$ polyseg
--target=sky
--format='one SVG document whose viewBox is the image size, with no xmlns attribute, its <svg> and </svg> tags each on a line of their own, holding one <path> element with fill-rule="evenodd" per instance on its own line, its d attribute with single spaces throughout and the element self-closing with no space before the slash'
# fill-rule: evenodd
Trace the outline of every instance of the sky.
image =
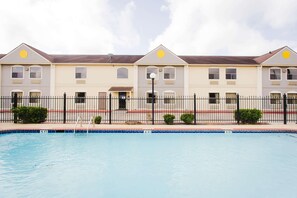
<svg viewBox="0 0 297 198">
<path fill-rule="evenodd" d="M 49 54 L 138 54 L 142 55 L 162 44 L 177 55 L 261 55 L 284 46 L 288 46 L 296 51 L 297 47 L 297 0 L 291 0 L 202 0 L 80 0 L 0 0 L 1 4 L 0 11 L 0 53 L 4 54 L 9 52 L 22 43 L 26 43 Z"/>
</svg>

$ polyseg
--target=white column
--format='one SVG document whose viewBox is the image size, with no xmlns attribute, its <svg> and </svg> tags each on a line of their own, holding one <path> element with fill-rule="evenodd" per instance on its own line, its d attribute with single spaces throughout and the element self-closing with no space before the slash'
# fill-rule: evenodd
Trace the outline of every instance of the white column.
<svg viewBox="0 0 297 198">
<path fill-rule="evenodd" d="M 2 77 L 3 79 L 2 74 L 2 66 L 0 63 L 0 96 L 4 96 L 2 94 Z"/>
<path fill-rule="evenodd" d="M 263 90 L 262 85 L 263 87 L 262 80 L 262 65 L 259 65 L 257 68 L 257 76 L 258 74 L 257 79 L 257 96 L 262 96 L 262 88 Z"/>
<path fill-rule="evenodd" d="M 50 71 L 50 96 L 54 96 L 56 95 L 55 90 L 56 83 L 55 82 L 55 72 L 56 74 L 55 69 L 55 65 L 53 64 L 51 64 Z"/>
<path fill-rule="evenodd" d="M 134 91 L 133 96 L 134 98 L 138 98 L 139 97 L 138 94 L 138 76 L 139 78 L 138 73 L 138 65 L 134 64 L 134 74 L 133 79 L 134 77 L 133 90 Z M 134 109 L 137 109 L 138 105 L 138 101 L 136 100 L 135 100 L 132 105 L 133 110 Z"/>
<path fill-rule="evenodd" d="M 184 96 L 189 96 L 189 67 L 190 66 L 186 65 L 184 67 Z"/>
</svg>

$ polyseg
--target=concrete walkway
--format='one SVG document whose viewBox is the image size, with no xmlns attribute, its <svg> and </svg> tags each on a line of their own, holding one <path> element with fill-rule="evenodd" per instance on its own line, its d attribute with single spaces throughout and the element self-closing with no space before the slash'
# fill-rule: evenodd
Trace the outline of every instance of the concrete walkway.
<svg viewBox="0 0 297 198">
<path fill-rule="evenodd" d="M 89 130 L 179 130 L 183 131 L 188 130 L 241 130 L 247 131 L 245 130 L 257 131 L 261 130 L 272 131 L 297 131 L 297 124 L 292 124 L 283 125 L 285 124 L 256 125 L 123 125 L 117 124 L 107 125 L 109 124 L 91 125 L 89 126 Z M 22 124 L 4 123 L 0 123 L 0 130 L 27 130 L 34 129 L 41 130 L 39 129 L 68 130 L 73 130 L 76 124 Z M 76 130 L 83 130 L 88 128 L 88 124 L 83 124 L 83 126 L 77 125 Z"/>
</svg>

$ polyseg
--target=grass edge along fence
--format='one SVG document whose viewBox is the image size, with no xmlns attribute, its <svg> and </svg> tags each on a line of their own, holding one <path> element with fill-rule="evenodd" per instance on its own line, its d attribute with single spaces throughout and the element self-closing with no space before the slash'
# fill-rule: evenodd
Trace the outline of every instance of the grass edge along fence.
<svg viewBox="0 0 297 198">
<path fill-rule="evenodd" d="M 62 96 L 45 96 L 32 98 L 26 96 L 18 98 L 15 94 L 14 97 L 0 96 L 0 122 L 9 122 L 18 121 L 11 109 L 22 106 L 33 106 L 46 108 L 48 111 L 46 122 L 51 123 L 75 123 L 79 116 L 86 124 L 93 117 L 100 116 L 102 124 L 154 124 L 165 124 L 163 116 L 167 114 L 175 115 L 174 124 L 185 124 L 180 118 L 182 114 L 191 114 L 195 116 L 192 124 L 226 123 L 231 124 L 240 124 L 240 120 L 236 119 L 234 113 L 241 109 L 257 109 L 262 112 L 262 116 L 259 120 L 259 123 L 280 123 L 287 124 L 287 122 L 296 123 L 297 119 L 297 99 L 287 98 L 285 94 L 281 98 L 263 97 L 241 97 L 238 95 L 232 98 L 216 98 L 189 96 L 167 97 L 156 96 L 154 100 L 154 109 L 152 109 L 152 99 L 144 97 L 132 98 L 121 98 L 109 96 L 105 97 L 80 97 L 68 96 L 65 94 Z"/>
</svg>

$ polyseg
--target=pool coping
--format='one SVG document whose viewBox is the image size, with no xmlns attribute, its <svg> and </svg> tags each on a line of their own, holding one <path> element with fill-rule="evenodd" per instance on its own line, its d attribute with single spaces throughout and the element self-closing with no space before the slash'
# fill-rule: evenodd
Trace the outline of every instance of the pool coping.
<svg viewBox="0 0 297 198">
<path fill-rule="evenodd" d="M 0 134 L 15 133 L 74 133 L 74 129 L 76 133 L 86 133 L 88 130 L 88 133 L 297 133 L 297 124 L 280 125 L 282 124 L 260 125 L 116 125 L 118 124 L 110 125 L 106 124 L 94 125 L 89 125 L 85 124 L 81 126 L 75 126 L 75 124 L 21 124 L 5 123 L 1 123 L 0 130 Z"/>
</svg>

